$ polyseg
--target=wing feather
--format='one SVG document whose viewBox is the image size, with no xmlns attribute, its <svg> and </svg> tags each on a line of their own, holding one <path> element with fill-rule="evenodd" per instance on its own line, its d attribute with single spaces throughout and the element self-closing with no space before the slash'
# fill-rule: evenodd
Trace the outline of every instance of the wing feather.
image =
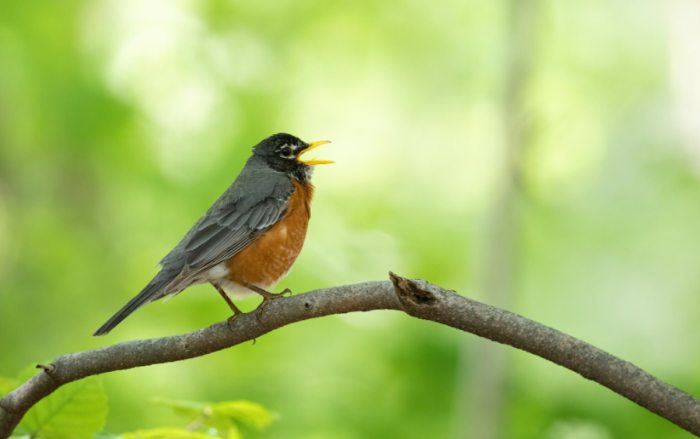
<svg viewBox="0 0 700 439">
<path fill-rule="evenodd" d="M 270 185 L 270 189 L 265 193 L 255 198 L 250 197 L 239 199 L 207 214 L 187 243 L 185 249 L 187 255 L 186 264 L 192 272 L 199 273 L 228 259 L 242 250 L 284 217 L 290 197 L 294 187 L 286 176 L 280 184 Z"/>
<path fill-rule="evenodd" d="M 249 220 L 253 212 L 261 208 L 260 206 L 255 206 L 254 208 L 246 212 L 241 214 L 236 220 L 232 222 L 230 226 L 226 227 L 232 230 L 236 230 L 241 229 L 244 225 L 255 226 L 255 224 L 249 224 Z"/>
<path fill-rule="evenodd" d="M 220 218 L 221 219 L 216 220 L 220 225 L 228 227 L 240 217 L 242 212 L 241 212 L 237 210 L 230 210 L 232 211 L 228 213 Z"/>
<path fill-rule="evenodd" d="M 187 244 L 186 250 L 188 251 L 199 248 L 208 241 L 210 240 L 222 230 L 214 223 L 203 228 L 200 233 L 193 237 L 193 239 Z"/>
</svg>

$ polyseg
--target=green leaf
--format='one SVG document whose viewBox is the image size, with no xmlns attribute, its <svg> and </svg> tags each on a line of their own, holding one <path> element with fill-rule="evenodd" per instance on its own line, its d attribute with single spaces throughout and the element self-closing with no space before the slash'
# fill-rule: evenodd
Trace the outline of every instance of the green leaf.
<svg viewBox="0 0 700 439">
<path fill-rule="evenodd" d="M 164 398 L 153 398 L 149 401 L 154 404 L 172 408 L 175 414 L 184 417 L 190 421 L 194 421 L 199 418 L 204 417 L 204 425 L 217 429 L 218 431 L 225 432 L 235 428 L 235 424 L 228 417 L 215 415 L 211 408 L 212 404 L 203 402 L 182 400 L 172 400 Z"/>
<path fill-rule="evenodd" d="M 228 432 L 226 439 L 243 439 L 243 436 L 240 431 L 236 426 L 233 426 L 227 430 Z"/>
<path fill-rule="evenodd" d="M 164 398 L 151 398 L 149 402 L 156 405 L 159 405 L 173 408 L 174 412 L 177 414 L 193 420 L 202 415 L 207 406 L 207 403 L 194 401 L 180 400 L 172 400 Z"/>
<path fill-rule="evenodd" d="M 163 438 L 172 439 L 220 439 L 218 437 L 199 432 L 188 431 L 183 429 L 173 428 L 155 428 L 157 429 L 141 430 L 131 433 L 124 433 L 122 436 L 123 439 L 165 439 Z"/>
<path fill-rule="evenodd" d="M 245 424 L 250 427 L 260 430 L 268 426 L 272 421 L 272 414 L 261 405 L 253 402 L 243 401 L 231 401 L 212 404 L 209 406 L 214 416 L 212 418 L 218 416 L 227 417 Z"/>
<path fill-rule="evenodd" d="M 237 432 L 238 428 L 234 422 L 228 417 L 217 415 L 212 414 L 209 411 L 210 415 L 206 417 L 203 421 L 203 425 L 207 427 L 215 429 L 221 433 L 230 432 Z"/>
<path fill-rule="evenodd" d="M 63 386 L 30 409 L 19 425 L 33 436 L 52 438 L 88 439 L 103 429 L 108 409 L 107 404 L 107 398 L 104 392 L 101 381 L 98 377 L 91 377 Z"/>
<path fill-rule="evenodd" d="M 181 400 L 171 400 L 164 398 L 155 398 L 150 400 L 152 403 L 173 408 L 176 414 L 182 415 L 190 420 L 194 420 L 203 416 L 205 417 L 203 424 L 223 432 L 228 432 L 228 436 L 235 437 L 241 436 L 235 423 L 242 423 L 249 427 L 260 430 L 268 426 L 272 421 L 272 414 L 261 405 L 248 401 L 229 401 L 217 403 L 211 403 Z"/>
</svg>

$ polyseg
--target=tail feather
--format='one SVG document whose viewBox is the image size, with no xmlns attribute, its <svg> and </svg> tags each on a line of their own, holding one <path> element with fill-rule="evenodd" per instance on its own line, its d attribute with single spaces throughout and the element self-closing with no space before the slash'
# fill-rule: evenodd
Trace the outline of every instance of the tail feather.
<svg viewBox="0 0 700 439">
<path fill-rule="evenodd" d="M 93 334 L 93 336 L 101 336 L 107 334 L 127 317 L 139 308 L 149 303 L 162 297 L 161 291 L 176 277 L 177 273 L 173 276 L 169 276 L 165 273 L 161 271 L 139 294 L 132 299 Z"/>
</svg>

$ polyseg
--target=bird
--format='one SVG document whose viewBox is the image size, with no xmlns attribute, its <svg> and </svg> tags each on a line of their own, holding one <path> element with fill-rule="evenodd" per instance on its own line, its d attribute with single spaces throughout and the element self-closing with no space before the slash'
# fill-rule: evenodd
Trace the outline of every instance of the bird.
<svg viewBox="0 0 700 439">
<path fill-rule="evenodd" d="M 97 336 L 105 335 L 140 307 L 162 298 L 175 296 L 191 285 L 211 283 L 234 313 L 228 320 L 229 327 L 242 313 L 232 301 L 257 293 L 264 298 L 257 310 L 259 314 L 269 301 L 291 292 L 287 289 L 277 295 L 270 292 L 290 271 L 302 249 L 311 213 L 310 207 L 314 192 L 311 180 L 315 165 L 334 163 L 333 161 L 301 158 L 319 146 L 330 142 L 325 140 L 307 143 L 290 134 L 280 133 L 266 138 L 253 147 L 252 154 L 235 180 L 194 225 L 177 245 L 159 262 L 160 270 L 142 291 L 132 299 L 92 335 Z"/>
</svg>

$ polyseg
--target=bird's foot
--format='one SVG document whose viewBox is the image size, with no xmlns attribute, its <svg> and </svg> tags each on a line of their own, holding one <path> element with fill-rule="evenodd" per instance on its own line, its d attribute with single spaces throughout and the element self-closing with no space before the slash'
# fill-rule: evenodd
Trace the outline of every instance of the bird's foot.
<svg viewBox="0 0 700 439">
<path fill-rule="evenodd" d="M 240 312 L 234 312 L 234 314 L 232 316 L 227 319 L 227 323 L 229 330 L 233 330 L 232 327 L 232 325 L 237 318 L 243 314 L 243 313 L 239 311 Z"/>
<path fill-rule="evenodd" d="M 256 287 L 254 288 L 250 288 L 254 291 L 263 296 L 263 300 L 256 310 L 256 315 L 259 322 L 260 318 L 268 302 L 272 300 L 277 299 L 282 297 L 286 294 L 292 294 L 291 290 L 287 288 L 279 294 L 270 293 L 261 288 Z"/>
<path fill-rule="evenodd" d="M 276 298 L 280 298 L 286 294 L 290 294 L 293 292 L 288 288 L 281 292 L 277 294 L 271 293 L 262 288 L 251 284 L 252 285 L 247 285 L 248 288 L 255 292 L 259 294 L 264 298 L 268 300 L 272 300 Z"/>
<path fill-rule="evenodd" d="M 222 288 L 216 283 L 211 283 L 215 287 L 222 297 L 227 303 L 234 314 L 226 320 L 227 322 L 229 330 L 232 330 L 231 325 L 239 316 L 243 314 L 243 312 L 235 306 L 235 305 Z"/>
</svg>

